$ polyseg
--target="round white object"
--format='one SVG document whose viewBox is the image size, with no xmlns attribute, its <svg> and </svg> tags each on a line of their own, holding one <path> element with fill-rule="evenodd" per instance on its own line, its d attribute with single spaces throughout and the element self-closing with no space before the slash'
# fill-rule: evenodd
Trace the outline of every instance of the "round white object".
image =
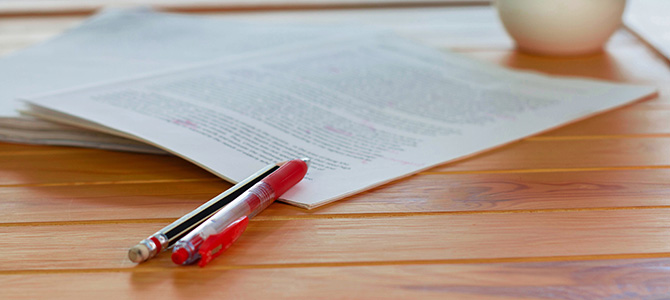
<svg viewBox="0 0 670 300">
<path fill-rule="evenodd" d="M 514 38 L 520 51 L 544 55 L 558 55 L 562 56 L 591 54 L 602 50 L 609 37 L 620 27 L 626 0 L 496 0 L 497 11 L 507 32 Z"/>
</svg>

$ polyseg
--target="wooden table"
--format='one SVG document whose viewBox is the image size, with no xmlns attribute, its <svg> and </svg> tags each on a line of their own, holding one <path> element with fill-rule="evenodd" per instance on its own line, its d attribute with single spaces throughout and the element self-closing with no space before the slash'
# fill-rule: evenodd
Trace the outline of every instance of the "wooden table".
<svg viewBox="0 0 670 300">
<path fill-rule="evenodd" d="M 251 221 L 249 228 L 236 245 L 206 268 L 174 266 L 166 254 L 139 266 L 126 258 L 127 248 L 231 185 L 178 158 L 65 147 L 0 144 L 0 272 L 0 299 L 78 298 L 103 299 L 241 298 L 260 299 L 288 298 L 299 299 L 333 298 L 574 299 L 662 299 L 670 296 L 670 97 L 670 69 L 668 63 L 626 30 L 617 33 L 603 54 L 577 58 L 552 59 L 516 53 L 494 18 L 477 26 L 447 29 L 465 34 L 467 40 L 441 35 L 431 36 L 436 46 L 509 67 L 563 75 L 575 75 L 624 82 L 646 83 L 660 87 L 660 96 L 454 163 L 450 163 L 312 211 L 277 203 Z M 18 17 L 0 18 L 0 51 L 6 53 L 44 39 L 80 22 L 84 16 Z M 251 19 L 327 20 L 381 15 L 378 20 L 419 22 L 428 14 L 437 18 L 452 7 L 424 9 L 409 8 L 377 11 L 351 10 L 250 13 L 236 16 Z"/>
</svg>

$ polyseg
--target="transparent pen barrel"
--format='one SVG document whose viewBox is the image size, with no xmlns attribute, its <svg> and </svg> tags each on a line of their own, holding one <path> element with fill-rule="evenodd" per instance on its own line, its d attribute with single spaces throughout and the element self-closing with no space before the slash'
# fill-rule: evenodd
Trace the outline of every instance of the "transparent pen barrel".
<svg viewBox="0 0 670 300">
<path fill-rule="evenodd" d="M 175 244 L 175 249 L 179 248 L 183 248 L 187 250 L 189 258 L 184 264 L 189 264 L 200 258 L 197 253 L 200 246 L 209 236 L 220 233 L 234 221 L 244 216 L 253 217 L 268 206 L 274 201 L 274 192 L 272 188 L 263 182 L 259 182 L 223 208 L 213 216 L 192 231 Z"/>
</svg>

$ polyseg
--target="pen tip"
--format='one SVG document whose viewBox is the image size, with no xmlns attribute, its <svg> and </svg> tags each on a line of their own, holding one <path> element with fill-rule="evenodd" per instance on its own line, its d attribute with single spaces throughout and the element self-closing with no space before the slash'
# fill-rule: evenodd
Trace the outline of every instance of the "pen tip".
<svg viewBox="0 0 670 300">
<path fill-rule="evenodd" d="M 308 158 L 302 158 L 299 160 L 301 160 L 306 163 L 308 167 L 309 167 L 311 160 Z"/>
<path fill-rule="evenodd" d="M 189 254 L 186 249 L 182 248 L 177 248 L 173 253 L 171 257 L 172 261 L 176 264 L 181 265 L 189 258 Z"/>
</svg>

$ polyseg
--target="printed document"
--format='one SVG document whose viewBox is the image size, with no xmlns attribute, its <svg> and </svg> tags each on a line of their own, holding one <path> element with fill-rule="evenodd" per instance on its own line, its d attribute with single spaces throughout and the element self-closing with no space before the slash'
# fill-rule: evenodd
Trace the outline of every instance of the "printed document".
<svg viewBox="0 0 670 300">
<path fill-rule="evenodd" d="M 222 177 L 234 182 L 243 179 L 265 165 L 294 158 L 307 157 L 313 161 L 306 179 L 284 195 L 282 200 L 303 207 L 312 208 L 449 161 L 471 155 L 607 110 L 654 95 L 655 88 L 581 79 L 565 79 L 509 70 L 427 48 L 394 36 L 377 34 L 361 38 L 343 38 L 265 53 L 244 55 L 169 72 L 25 98 L 31 114 L 49 119 L 118 134 L 148 143 L 185 158 Z"/>
<path fill-rule="evenodd" d="M 103 11 L 76 27 L 53 39 L 7 56 L 0 59 L 0 140 L 14 142 L 81 146 L 141 152 L 163 152 L 144 144 L 103 134 L 20 116 L 16 109 L 16 99 L 22 96 L 46 92 L 164 70 L 239 54 L 276 48 L 302 42 L 328 38 L 332 36 L 356 34 L 366 31 L 379 31 L 375 29 L 351 25 L 308 25 L 240 22 L 217 18 L 156 12 L 143 8 Z"/>
</svg>

